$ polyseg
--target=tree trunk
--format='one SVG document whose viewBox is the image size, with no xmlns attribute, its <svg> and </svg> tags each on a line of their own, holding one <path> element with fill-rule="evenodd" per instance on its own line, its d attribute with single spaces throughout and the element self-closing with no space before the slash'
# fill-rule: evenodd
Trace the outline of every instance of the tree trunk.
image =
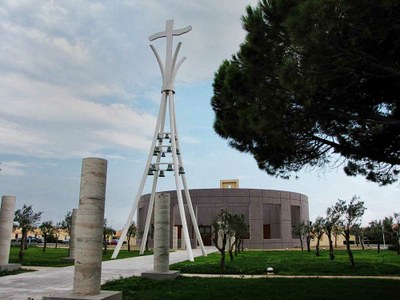
<svg viewBox="0 0 400 300">
<path fill-rule="evenodd" d="M 230 259 L 230 261 L 233 261 L 234 259 L 233 252 L 233 248 L 235 244 L 236 243 L 232 243 L 231 240 L 231 238 L 229 237 L 228 239 L 229 243 L 228 248 Z"/>
<path fill-rule="evenodd" d="M 235 260 L 234 259 L 233 253 L 232 249 L 229 249 L 230 262 L 231 261 Z"/>
<path fill-rule="evenodd" d="M 237 251 L 239 254 L 242 250 L 241 249 L 242 242 L 242 239 L 238 239 Z"/>
<path fill-rule="evenodd" d="M 43 252 L 45 252 L 47 243 L 47 237 L 48 236 L 44 235 L 44 239 L 43 243 L 44 241 L 43 248 Z"/>
<path fill-rule="evenodd" d="M 24 252 L 26 245 L 26 231 L 25 233 L 23 229 L 22 233 L 20 249 L 18 256 L 19 257 L 19 261 L 21 264 L 23 259 L 24 253 Z"/>
<path fill-rule="evenodd" d="M 127 237 L 127 242 L 128 252 L 130 252 L 130 236 Z"/>
<path fill-rule="evenodd" d="M 334 260 L 335 258 L 335 256 L 333 250 L 333 243 L 331 233 L 331 231 L 329 231 L 327 232 L 329 243 L 329 248 L 330 260 Z M 336 242 L 336 237 L 335 240 Z"/>
<path fill-rule="evenodd" d="M 222 270 L 224 270 L 225 264 L 225 251 L 222 251 L 221 253 L 220 268 Z"/>
<path fill-rule="evenodd" d="M 310 247 L 311 237 L 309 234 L 306 239 L 307 252 L 310 252 L 311 251 Z"/>
<path fill-rule="evenodd" d="M 240 239 L 235 239 L 234 248 L 235 246 L 235 250 L 234 253 L 236 257 L 238 254 L 238 247 Z"/>
<path fill-rule="evenodd" d="M 56 250 L 58 247 L 58 235 L 56 235 L 56 239 L 55 248 Z M 70 255 L 70 251 L 68 247 L 68 258 Z"/>
<path fill-rule="evenodd" d="M 377 249 L 377 253 L 380 254 L 380 241 L 378 241 Z"/>
<path fill-rule="evenodd" d="M 103 253 L 106 254 L 107 252 L 107 243 L 106 236 L 103 236 L 104 249 Z"/>
<path fill-rule="evenodd" d="M 317 237 L 316 252 L 316 256 L 320 256 L 319 249 L 320 251 L 320 237 Z"/>
<path fill-rule="evenodd" d="M 335 244 L 335 248 L 337 248 L 337 235 L 334 235 Z M 332 248 L 332 252 L 333 254 L 333 250 Z M 330 259 L 332 260 L 335 258 L 331 259 L 333 258 Z M 331 242 L 330 241 L 330 243 L 331 243 Z"/>
<path fill-rule="evenodd" d="M 303 251 L 303 240 L 301 234 L 299 238 L 300 239 L 301 251 Z"/>
<path fill-rule="evenodd" d="M 397 254 L 400 255 L 400 228 L 399 231 L 397 233 Z"/>
<path fill-rule="evenodd" d="M 222 246 L 220 247 L 219 248 L 218 241 L 218 234 L 216 234 L 216 237 L 214 237 L 213 241 L 215 245 L 215 246 L 219 251 L 221 253 L 220 268 L 222 270 L 224 270 L 225 264 L 225 253 L 227 238 L 226 233 L 223 234 L 222 242 Z"/>
<path fill-rule="evenodd" d="M 347 230 L 345 230 L 345 237 L 346 243 L 346 247 L 349 257 L 350 262 L 352 267 L 355 267 L 355 263 L 354 259 L 353 254 L 350 247 L 350 232 Z"/>
<path fill-rule="evenodd" d="M 360 244 L 362 248 L 363 251 L 365 249 L 364 244 L 364 239 L 362 235 L 360 239 Z"/>
</svg>

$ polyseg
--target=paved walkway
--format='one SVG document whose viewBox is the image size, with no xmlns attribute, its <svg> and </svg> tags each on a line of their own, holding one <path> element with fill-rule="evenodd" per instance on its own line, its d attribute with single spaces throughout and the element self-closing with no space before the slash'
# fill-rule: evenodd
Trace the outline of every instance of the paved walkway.
<svg viewBox="0 0 400 300">
<path fill-rule="evenodd" d="M 23 273 L 16 275 L 12 275 L 0 277 L 0 300 L 26 300 L 30 299 L 39 300 L 46 295 L 55 295 L 61 292 L 72 291 L 74 266 L 69 267 L 40 269 L 39 271 Z M 139 276 L 142 272 L 151 270 L 153 267 L 153 255 L 141 256 L 133 258 L 105 261 L 102 265 L 102 284 L 109 280 L 118 279 L 121 277 Z M 186 250 L 181 250 L 170 253 L 170 262 L 171 264 L 187 260 L 187 254 Z M 201 249 L 193 249 L 194 257 L 201 256 Z M 216 247 L 205 247 L 208 254 L 216 251 Z"/>
</svg>

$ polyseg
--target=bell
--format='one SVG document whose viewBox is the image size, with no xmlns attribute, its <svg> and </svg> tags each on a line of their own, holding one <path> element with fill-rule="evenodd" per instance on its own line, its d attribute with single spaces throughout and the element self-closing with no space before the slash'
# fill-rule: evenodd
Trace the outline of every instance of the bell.
<svg viewBox="0 0 400 300">
<path fill-rule="evenodd" d="M 157 169 L 155 165 L 153 164 L 151 164 L 150 169 L 152 171 L 157 171 Z"/>
<path fill-rule="evenodd" d="M 154 150 L 154 153 L 159 153 L 160 151 L 159 147 L 157 145 Z"/>
<path fill-rule="evenodd" d="M 173 171 L 173 169 L 172 164 L 168 164 L 168 166 L 166 170 L 167 171 Z"/>
<path fill-rule="evenodd" d="M 171 153 L 172 151 L 171 147 L 167 147 L 167 153 Z"/>
<path fill-rule="evenodd" d="M 151 176 L 154 175 L 153 171 L 150 167 L 147 175 Z"/>
<path fill-rule="evenodd" d="M 185 174 L 185 172 L 183 167 L 179 167 L 179 172 L 180 176 L 181 174 Z"/>
<path fill-rule="evenodd" d="M 178 148 L 176 150 L 176 154 L 179 155 L 180 155 L 180 152 Z"/>
<path fill-rule="evenodd" d="M 170 137 L 168 133 L 166 134 L 165 135 L 165 139 L 170 139 Z"/>
<path fill-rule="evenodd" d="M 165 177 L 164 171 L 162 169 L 159 174 L 159 177 Z"/>
<path fill-rule="evenodd" d="M 154 149 L 153 156 L 157 156 L 158 154 Z"/>
<path fill-rule="evenodd" d="M 166 157 L 165 153 L 163 151 L 161 157 Z"/>
<path fill-rule="evenodd" d="M 162 142 L 163 138 L 162 140 L 162 136 L 160 133 L 158 136 L 158 141 L 161 142 Z"/>
</svg>

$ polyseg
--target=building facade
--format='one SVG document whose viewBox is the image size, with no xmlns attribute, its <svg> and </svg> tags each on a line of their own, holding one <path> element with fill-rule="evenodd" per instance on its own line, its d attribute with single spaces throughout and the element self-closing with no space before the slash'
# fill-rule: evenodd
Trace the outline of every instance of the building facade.
<svg viewBox="0 0 400 300">
<path fill-rule="evenodd" d="M 251 249 L 279 249 L 297 247 L 301 244 L 297 238 L 292 236 L 292 227 L 303 221 L 307 223 L 309 219 L 309 209 L 307 196 L 297 193 L 277 190 L 230 188 L 221 188 L 217 189 L 191 189 L 190 194 L 200 232 L 205 246 L 213 244 L 212 222 L 214 218 L 223 208 L 232 213 L 243 214 L 249 227 L 249 238 L 244 241 L 244 247 Z M 176 191 L 164 191 L 171 195 L 171 240 L 171 248 L 182 248 L 182 226 L 179 213 Z M 141 197 L 138 206 L 138 246 L 141 242 L 150 198 L 150 193 Z M 197 243 L 188 211 L 185 207 L 191 243 L 194 248 Z M 152 242 L 150 229 L 149 245 Z M 184 204 L 187 201 L 184 196 Z"/>
</svg>

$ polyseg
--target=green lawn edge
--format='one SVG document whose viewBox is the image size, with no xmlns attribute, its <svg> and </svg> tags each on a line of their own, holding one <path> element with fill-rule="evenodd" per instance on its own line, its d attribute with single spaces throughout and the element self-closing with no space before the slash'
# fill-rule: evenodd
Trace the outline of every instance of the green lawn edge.
<svg viewBox="0 0 400 300">
<path fill-rule="evenodd" d="M 68 257 L 68 248 L 46 248 L 45 252 L 43 252 L 43 248 L 39 247 L 29 247 L 25 252 L 22 263 L 22 267 L 25 266 L 57 267 L 62 267 L 74 265 L 73 261 L 64 259 Z M 118 255 L 117 259 L 121 259 L 135 257 L 140 255 L 138 250 L 132 250 L 128 252 L 127 250 L 121 250 Z M 9 263 L 20 263 L 18 255 L 19 251 L 19 247 L 10 247 L 10 254 Z M 107 253 L 103 255 L 102 260 L 105 261 L 111 260 L 112 252 L 113 254 L 114 249 L 107 249 Z M 148 255 L 153 253 L 150 251 L 144 252 L 144 255 Z"/>
<path fill-rule="evenodd" d="M 315 252 L 299 251 L 246 251 L 242 252 L 231 261 L 227 255 L 226 260 L 225 269 L 221 271 L 220 264 L 220 253 L 214 253 L 210 254 L 206 257 L 197 257 L 194 262 L 186 261 L 174 264 L 170 266 L 170 270 L 178 270 L 182 273 L 207 274 L 228 274 L 251 275 L 259 275 L 266 274 L 267 267 L 272 267 L 275 275 L 327 275 L 340 276 L 344 275 L 355 276 L 400 276 L 400 257 L 395 251 L 385 250 L 380 252 L 380 254 L 373 250 L 361 250 L 353 251 L 356 265 L 353 269 L 350 264 L 347 252 L 344 250 L 337 250 L 335 253 L 335 260 L 330 260 L 328 251 L 321 251 L 321 256 L 316 257 Z"/>
<path fill-rule="evenodd" d="M 108 282 L 102 286 L 103 290 L 123 291 L 123 299 L 189 299 L 193 300 L 200 299 L 272 299 L 346 299 L 398 299 L 400 288 L 399 281 L 393 280 L 357 279 L 332 279 L 298 278 L 294 279 L 272 278 L 250 279 L 216 278 L 192 278 L 180 277 L 175 280 L 167 281 L 160 281 L 147 279 L 139 277 L 132 277 Z"/>
</svg>

